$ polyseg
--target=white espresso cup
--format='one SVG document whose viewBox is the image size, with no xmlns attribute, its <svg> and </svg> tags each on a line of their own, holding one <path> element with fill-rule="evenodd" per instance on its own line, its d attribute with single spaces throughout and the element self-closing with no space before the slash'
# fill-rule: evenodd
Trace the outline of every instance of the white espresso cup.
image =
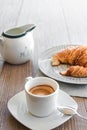
<svg viewBox="0 0 87 130">
<path fill-rule="evenodd" d="M 57 108 L 58 98 L 59 87 L 58 83 L 54 80 L 50 78 L 44 77 L 38 77 L 34 78 L 30 78 L 26 83 L 25 86 L 26 100 L 28 111 L 32 114 L 39 117 L 44 117 L 49 115 L 54 112 Z M 51 93 L 46 95 L 44 94 L 43 93 L 44 89 L 43 91 L 43 88 L 41 88 L 42 87 L 45 86 L 45 89 L 49 88 L 50 86 L 50 89 L 53 89 L 53 93 L 52 91 Z M 50 91 L 46 90 L 45 91 L 45 92 L 49 92 Z M 39 87 L 38 87 L 36 86 L 40 86 L 40 89 Z M 33 92 L 30 91 L 33 90 Z"/>
</svg>

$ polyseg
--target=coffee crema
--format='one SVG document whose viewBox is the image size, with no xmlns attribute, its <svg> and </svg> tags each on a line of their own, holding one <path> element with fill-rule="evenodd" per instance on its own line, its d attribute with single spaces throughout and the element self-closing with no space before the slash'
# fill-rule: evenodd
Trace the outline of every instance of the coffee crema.
<svg viewBox="0 0 87 130">
<path fill-rule="evenodd" d="M 39 95 L 43 95 L 41 96 L 45 95 L 48 95 L 53 93 L 54 92 L 56 91 L 53 89 L 54 88 L 49 85 L 38 85 L 34 87 L 29 90 L 29 92 L 31 92 L 32 94 Z"/>
</svg>

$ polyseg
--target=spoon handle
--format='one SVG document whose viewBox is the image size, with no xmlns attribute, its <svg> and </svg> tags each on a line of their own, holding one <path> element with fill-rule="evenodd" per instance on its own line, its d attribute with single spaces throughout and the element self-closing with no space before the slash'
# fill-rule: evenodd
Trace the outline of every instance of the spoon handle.
<svg viewBox="0 0 87 130">
<path fill-rule="evenodd" d="M 83 119 L 87 120 L 87 117 L 81 115 L 77 112 L 76 114 Z"/>
</svg>

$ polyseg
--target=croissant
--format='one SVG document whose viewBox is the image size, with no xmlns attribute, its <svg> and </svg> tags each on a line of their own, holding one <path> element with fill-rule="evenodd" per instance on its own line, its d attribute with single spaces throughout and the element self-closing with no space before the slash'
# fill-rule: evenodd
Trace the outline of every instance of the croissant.
<svg viewBox="0 0 87 130">
<path fill-rule="evenodd" d="M 52 58 L 51 63 L 52 61 L 52 66 L 56 66 L 60 64 L 61 63 L 73 65 L 74 66 L 72 66 L 65 71 L 66 72 L 62 72 L 59 74 L 63 75 L 77 77 L 86 77 L 87 75 L 87 67 L 86 69 L 87 65 L 87 45 L 80 45 L 78 46 L 72 46 L 68 47 L 65 49 L 55 54 Z"/>
<path fill-rule="evenodd" d="M 87 67 L 79 66 L 73 66 L 69 67 L 65 72 L 60 72 L 61 75 L 66 76 L 79 77 L 79 78 L 82 77 L 86 77 L 87 75 Z"/>
<path fill-rule="evenodd" d="M 73 46 L 69 47 L 64 50 L 62 50 L 62 51 L 57 53 L 53 56 L 51 62 L 52 60 L 52 66 L 56 66 L 60 64 L 61 63 L 63 63 L 73 65 L 78 65 L 82 66 L 87 67 L 87 46 L 85 45 L 81 46 Z"/>
</svg>

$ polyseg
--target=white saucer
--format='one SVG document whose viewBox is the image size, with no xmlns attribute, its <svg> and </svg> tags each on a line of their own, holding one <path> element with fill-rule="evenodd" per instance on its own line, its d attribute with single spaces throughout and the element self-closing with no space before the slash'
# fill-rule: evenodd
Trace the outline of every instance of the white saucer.
<svg viewBox="0 0 87 130">
<path fill-rule="evenodd" d="M 26 102 L 25 92 L 24 90 L 20 92 L 14 96 L 9 100 L 7 105 L 10 112 L 16 120 L 17 120 L 21 123 L 28 128 L 35 130 L 47 130 L 52 129 L 59 126 L 71 118 L 73 116 L 68 116 L 61 114 L 58 110 L 54 112 L 54 113 L 47 117 L 41 118 L 36 117 L 32 115 L 27 111 Z M 61 90 L 59 90 L 58 105 L 69 106 L 73 107 L 73 108 L 77 109 L 78 107 L 77 103 L 67 94 Z"/>
</svg>

